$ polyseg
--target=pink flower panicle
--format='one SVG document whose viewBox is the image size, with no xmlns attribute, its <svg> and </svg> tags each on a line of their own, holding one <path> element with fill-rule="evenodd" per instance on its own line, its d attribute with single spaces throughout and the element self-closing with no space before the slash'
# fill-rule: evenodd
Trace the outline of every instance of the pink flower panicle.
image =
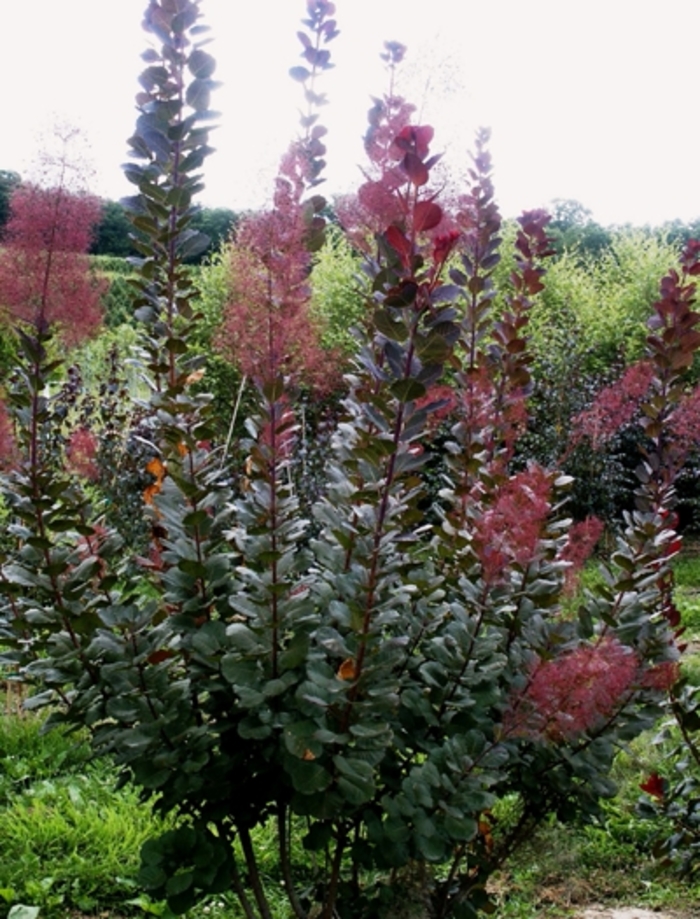
<svg viewBox="0 0 700 919">
<path fill-rule="evenodd" d="M 673 455 L 673 463 L 676 468 L 680 469 L 690 453 L 700 447 L 700 386 L 684 397 L 677 406 L 668 419 L 667 429 L 671 437 L 670 449 Z"/>
<path fill-rule="evenodd" d="M 4 471 L 10 469 L 16 464 L 18 457 L 18 450 L 13 431 L 12 423 L 6 407 L 4 403 L 0 401 L 0 470 Z"/>
<path fill-rule="evenodd" d="M 669 692 L 679 680 L 681 675 L 680 663 L 676 660 L 662 662 L 653 666 L 646 670 L 641 679 L 641 685 L 646 688 L 650 688 L 665 693 Z"/>
<path fill-rule="evenodd" d="M 593 552 L 604 531 L 604 522 L 594 516 L 589 516 L 584 520 L 573 524 L 568 533 L 568 541 L 561 551 L 559 556 L 560 560 L 570 563 L 565 576 L 565 590 L 569 595 L 575 591 L 578 580 L 578 575 Z"/>
<path fill-rule="evenodd" d="M 226 309 L 219 349 L 238 365 L 242 373 L 261 384 L 282 376 L 294 383 L 307 385 L 320 392 L 331 389 L 337 378 L 337 363 L 333 354 L 323 351 L 320 345 L 320 333 L 309 313 L 310 291 L 308 280 L 310 260 L 304 241 L 305 226 L 301 209 L 289 198 L 284 207 L 249 218 L 241 228 L 231 255 L 232 274 L 236 288 Z"/>
<path fill-rule="evenodd" d="M 328 131 L 318 123 L 317 108 L 327 100 L 315 90 L 317 74 L 332 67 L 329 51 L 324 46 L 336 37 L 335 6 L 330 0 L 307 0 L 307 18 L 303 19 L 304 30 L 297 33 L 302 45 L 303 66 L 292 68 L 291 75 L 302 83 L 308 108 L 301 120 L 304 135 L 291 144 L 281 160 L 273 194 L 273 208 L 249 217 L 240 228 L 230 257 L 235 289 L 225 312 L 220 350 L 236 363 L 244 374 L 261 385 L 282 379 L 293 385 L 304 384 L 320 392 L 329 391 L 339 379 L 337 354 L 321 349 L 319 327 L 311 319 L 309 309 L 311 292 L 308 280 L 311 269 L 311 251 L 322 245 L 325 222 L 321 214 L 325 201 L 317 194 L 304 201 L 305 193 L 320 183 L 326 149 L 322 139 Z"/>
<path fill-rule="evenodd" d="M 478 443 L 487 451 L 491 474 L 502 473 L 513 452 L 518 436 L 523 433 L 527 425 L 526 392 L 516 388 L 511 391 L 507 400 L 502 399 L 498 385 L 486 364 L 482 363 L 462 378 L 459 396 L 459 408 L 460 438 L 463 443 Z"/>
<path fill-rule="evenodd" d="M 534 464 L 527 469 L 511 477 L 499 490 L 493 506 L 486 510 L 476 521 L 474 542 L 486 582 L 491 584 L 500 581 L 511 565 L 526 566 L 537 557 L 545 525 L 550 511 L 551 474 Z"/>
<path fill-rule="evenodd" d="M 96 481 L 99 477 L 99 471 L 96 461 L 98 442 L 93 432 L 86 428 L 79 428 L 72 433 L 67 446 L 66 455 L 69 467 L 79 475 L 91 481 Z"/>
<path fill-rule="evenodd" d="M 642 361 L 628 368 L 619 380 L 602 390 L 597 396 L 592 406 L 573 418 L 573 442 L 576 443 L 586 436 L 595 448 L 606 442 L 632 421 L 651 386 L 655 370 L 650 362 Z"/>
<path fill-rule="evenodd" d="M 582 645 L 555 658 L 537 661 L 532 668 L 527 685 L 512 701 L 503 723 L 503 734 L 535 740 L 549 740 L 555 742 L 567 742 L 604 724 L 624 703 L 636 680 L 640 663 L 635 652 L 612 637 L 607 637 L 594 644 Z"/>
</svg>

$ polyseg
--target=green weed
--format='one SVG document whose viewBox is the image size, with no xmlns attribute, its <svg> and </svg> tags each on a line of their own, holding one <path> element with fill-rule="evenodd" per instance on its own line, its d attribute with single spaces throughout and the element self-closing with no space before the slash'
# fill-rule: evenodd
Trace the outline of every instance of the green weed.
<svg viewBox="0 0 700 919">
<path fill-rule="evenodd" d="M 81 735 L 71 735 L 58 730 L 42 732 L 42 719 L 27 713 L 23 718 L 11 714 L 0 717 L 0 916 L 4 916 L 13 904 L 22 903 L 40 907 L 43 917 L 65 915 L 68 909 L 90 912 L 95 906 L 119 905 L 135 894 L 140 845 L 158 827 L 149 808 L 140 802 L 132 789 L 114 790 L 116 774 L 107 762 L 91 760 L 90 750 Z"/>
<path fill-rule="evenodd" d="M 684 626 L 689 634 L 700 636 L 700 555 L 688 552 L 676 559 L 673 566 L 676 586 L 675 591 L 675 599 L 681 613 Z"/>
<path fill-rule="evenodd" d="M 6 900 L 37 905 L 50 912 L 60 907 L 89 911 L 100 905 L 120 904 L 135 892 L 140 847 L 154 828 L 154 821 L 149 808 L 140 803 L 134 792 L 124 790 L 116 794 L 111 783 L 105 782 L 103 777 L 89 774 L 39 781 L 11 799 L 0 813 L 0 835 L 2 855 L 0 862 L 0 884 Z"/>
<path fill-rule="evenodd" d="M 82 736 L 77 734 L 67 735 L 59 730 L 42 733 L 43 720 L 28 714 L 22 718 L 11 715 L 0 716 L 0 806 L 5 806 L 8 798 L 34 782 L 59 776 L 73 774 L 83 770 L 90 757 L 90 751 Z"/>
</svg>

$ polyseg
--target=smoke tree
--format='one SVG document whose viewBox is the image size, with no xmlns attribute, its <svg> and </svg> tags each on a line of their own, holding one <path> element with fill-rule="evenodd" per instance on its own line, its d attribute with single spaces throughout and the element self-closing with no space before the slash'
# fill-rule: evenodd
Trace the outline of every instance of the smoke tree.
<svg viewBox="0 0 700 919">
<path fill-rule="evenodd" d="M 2 248 L 0 252 L 0 302 L 6 320 L 59 328 L 62 340 L 70 346 L 95 333 L 102 320 L 101 298 L 105 286 L 90 272 L 87 254 L 100 216 L 100 201 L 86 190 L 87 168 L 81 161 L 81 150 L 85 141 L 78 129 L 56 124 L 52 140 L 56 151 L 43 154 L 33 181 L 17 182 L 9 199 L 9 215 L 2 231 Z"/>
<path fill-rule="evenodd" d="M 485 882 L 542 819 L 593 815 L 614 789 L 608 775 L 615 749 L 653 723 L 675 674 L 677 617 L 670 594 L 670 561 L 679 547 L 671 510 L 679 449 L 671 430 L 687 402 L 683 378 L 700 338 L 691 277 L 700 271 L 698 247 L 687 247 L 680 272 L 669 273 L 650 317 L 645 390 L 637 395 L 644 431 L 637 499 L 599 586 L 568 615 L 572 564 L 582 560 L 565 506 L 568 481 L 554 468 L 513 468 L 514 447 L 526 428 L 529 380 L 528 315 L 545 282 L 548 215 L 535 210 L 520 217 L 507 290 L 493 288 L 501 241 L 485 131 L 479 134 L 463 197 L 448 208 L 430 178 L 437 161 L 432 128 L 410 122 L 412 111 L 393 86 L 371 111 L 366 181 L 345 212 L 346 230 L 365 252 L 365 310 L 322 492 L 308 517 L 288 472 L 299 438 L 295 399 L 318 354 L 308 331 L 308 257 L 324 231 L 317 185 L 324 166 L 316 80 L 330 64 L 328 45 L 337 33 L 333 2 L 308 0 L 301 39 L 304 64 L 293 70 L 309 103 L 301 137 L 283 159 L 272 209 L 241 230 L 239 288 L 229 311 L 227 335 L 257 395 L 240 469 L 212 439 L 211 415 L 198 355 L 190 352 L 194 291 L 183 261 L 207 242 L 189 226 L 207 146 L 215 61 L 205 50 L 199 0 L 150 0 L 143 23 L 155 44 L 147 51 L 128 175 L 137 189 L 132 204 L 139 251 L 138 316 L 143 324 L 143 369 L 150 382 L 143 505 L 151 546 L 138 560 L 81 488 L 91 449 L 78 438 L 60 464 L 50 451 L 60 419 L 43 393 L 62 370 L 45 356 L 54 315 L 36 313 L 9 400 L 17 454 L 2 481 L 16 543 L 0 567 L 3 657 L 38 687 L 30 706 L 52 705 L 50 723 L 87 727 L 95 752 L 108 755 L 173 827 L 144 845 L 140 880 L 150 894 L 180 913 L 209 893 L 232 890 L 248 919 L 273 915 L 254 835 L 262 824 L 274 825 L 289 908 L 298 919 L 375 916 L 400 905 L 418 872 L 427 916 L 469 917 L 488 904 Z M 452 411 L 443 478 L 431 508 L 425 502 L 435 416 Z M 491 808 L 505 794 L 516 802 L 514 819 L 492 827 Z M 390 43 L 385 56 L 392 75 L 403 49 Z M 298 863 L 298 843 L 314 855 L 314 871 Z"/>
</svg>

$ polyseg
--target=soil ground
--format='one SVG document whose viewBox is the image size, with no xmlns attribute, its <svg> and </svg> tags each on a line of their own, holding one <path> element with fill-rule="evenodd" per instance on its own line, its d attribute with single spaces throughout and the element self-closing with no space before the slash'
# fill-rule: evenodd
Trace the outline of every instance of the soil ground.
<svg viewBox="0 0 700 919">
<path fill-rule="evenodd" d="M 697 919 L 699 912 L 667 912 L 657 911 L 646 908 L 625 907 L 621 908 L 609 908 L 594 906 L 583 909 L 581 913 L 576 915 L 573 919 Z"/>
</svg>

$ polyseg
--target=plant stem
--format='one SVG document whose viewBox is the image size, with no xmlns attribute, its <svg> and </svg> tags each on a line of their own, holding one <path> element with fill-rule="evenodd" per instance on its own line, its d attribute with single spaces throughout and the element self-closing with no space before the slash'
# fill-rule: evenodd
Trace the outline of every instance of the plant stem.
<svg viewBox="0 0 700 919">
<path fill-rule="evenodd" d="M 287 831 L 287 808 L 280 803 L 278 809 L 278 836 L 281 867 L 288 898 L 297 919 L 308 919 L 308 915 L 297 896 L 292 877 L 289 850 L 289 835 Z"/>
<path fill-rule="evenodd" d="M 245 914 L 246 919 L 258 919 L 255 913 L 252 905 L 246 893 L 236 862 L 234 860 L 232 870 L 232 883 L 240 904 Z"/>
<path fill-rule="evenodd" d="M 249 873 L 249 879 L 262 919 L 272 919 L 272 915 L 266 897 L 262 884 L 252 843 L 248 827 L 238 827 L 238 833 Z"/>
<path fill-rule="evenodd" d="M 337 898 L 340 878 L 342 859 L 345 850 L 346 834 L 345 828 L 341 827 L 339 832 L 331 870 L 330 881 L 328 886 L 328 890 L 322 913 L 321 919 L 333 919 L 335 911 L 335 905 Z"/>
<path fill-rule="evenodd" d="M 227 458 L 235 426 L 238 416 L 243 394 L 247 381 L 246 375 L 243 375 L 239 386 L 232 416 L 223 450 L 220 468 L 224 466 Z"/>
</svg>

